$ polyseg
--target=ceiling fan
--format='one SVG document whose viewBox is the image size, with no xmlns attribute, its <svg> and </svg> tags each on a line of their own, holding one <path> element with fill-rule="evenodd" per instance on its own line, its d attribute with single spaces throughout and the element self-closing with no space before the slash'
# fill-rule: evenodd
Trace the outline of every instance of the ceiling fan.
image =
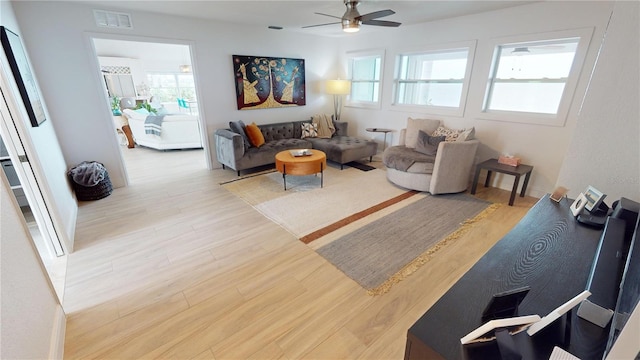
<svg viewBox="0 0 640 360">
<path fill-rule="evenodd" d="M 327 14 L 315 12 L 315 14 L 336 18 L 341 20 L 340 22 L 336 22 L 313 25 L 305 26 L 302 28 L 307 28 L 330 25 L 337 24 L 342 24 L 343 31 L 348 32 L 358 32 L 361 24 L 368 25 L 391 27 L 397 27 L 401 25 L 401 23 L 391 21 L 375 20 L 379 18 L 389 16 L 396 13 L 391 9 L 377 11 L 362 15 L 358 12 L 357 7 L 360 1 L 344 0 L 344 3 L 347 9 L 343 16 L 339 17 Z"/>
</svg>

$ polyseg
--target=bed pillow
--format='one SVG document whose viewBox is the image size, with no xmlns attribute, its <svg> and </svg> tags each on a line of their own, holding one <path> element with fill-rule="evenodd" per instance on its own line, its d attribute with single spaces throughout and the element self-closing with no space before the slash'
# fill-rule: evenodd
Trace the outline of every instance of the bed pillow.
<svg viewBox="0 0 640 360">
<path fill-rule="evenodd" d="M 253 146 L 258 147 L 264 145 L 265 141 L 264 137 L 261 131 L 255 122 L 245 126 L 245 130 L 247 137 L 248 135 L 249 140 Z"/>
<path fill-rule="evenodd" d="M 246 126 L 245 125 L 242 120 L 238 120 L 240 121 L 233 121 L 229 122 L 229 126 L 232 131 L 242 136 L 244 143 L 244 148 L 246 152 L 251 145 L 252 145 L 245 131 Z"/>
<path fill-rule="evenodd" d="M 405 146 L 409 148 L 415 148 L 417 143 L 418 135 L 419 131 L 421 130 L 428 134 L 432 134 L 440 125 L 440 120 L 424 119 L 414 119 L 410 117 L 407 120 L 407 124 L 405 136 Z"/>
<path fill-rule="evenodd" d="M 436 155 L 437 150 L 440 142 L 445 141 L 446 137 L 444 136 L 431 136 L 420 129 L 415 149 L 415 151 L 428 155 Z"/>
</svg>

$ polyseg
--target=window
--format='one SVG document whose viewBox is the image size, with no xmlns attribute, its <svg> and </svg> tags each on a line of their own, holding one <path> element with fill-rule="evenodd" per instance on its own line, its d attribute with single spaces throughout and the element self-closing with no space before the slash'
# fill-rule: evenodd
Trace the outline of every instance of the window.
<svg viewBox="0 0 640 360">
<path fill-rule="evenodd" d="M 471 45 L 459 48 L 426 50 L 422 52 L 403 54 L 398 55 L 396 63 L 395 94 L 395 100 L 394 105 L 408 105 L 421 107 L 432 111 L 446 113 L 461 113 L 464 105 L 470 74 L 473 51 L 473 47 Z"/>
<path fill-rule="evenodd" d="M 573 38 L 546 42 L 497 46 L 495 74 L 492 80 L 486 108 L 490 110 L 517 111 L 534 113 L 553 114 L 557 113 L 565 86 L 570 73 L 579 38 Z"/>
<path fill-rule="evenodd" d="M 156 98 L 161 102 L 175 102 L 179 98 L 195 100 L 195 86 L 193 76 L 193 74 L 169 73 L 155 73 L 151 74 L 147 74 L 147 79 L 149 83 L 150 94 Z"/>
<path fill-rule="evenodd" d="M 352 55 L 349 60 L 349 71 L 351 83 L 351 93 L 349 99 L 349 105 L 363 107 L 379 107 L 381 87 L 381 77 L 383 62 L 383 52 L 376 52 L 374 53 L 360 53 Z"/>
<path fill-rule="evenodd" d="M 493 61 L 489 74 L 489 80 L 485 96 L 483 111 L 491 117 L 501 120 L 554 125 L 563 125 L 570 106 L 586 52 L 592 29 L 586 29 L 539 35 L 529 35 L 525 41 L 503 41 L 495 44 Z"/>
</svg>

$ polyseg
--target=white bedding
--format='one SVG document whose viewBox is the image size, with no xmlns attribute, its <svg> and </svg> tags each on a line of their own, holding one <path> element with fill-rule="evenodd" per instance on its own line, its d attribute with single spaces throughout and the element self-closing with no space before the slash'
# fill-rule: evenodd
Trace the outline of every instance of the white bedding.
<svg viewBox="0 0 640 360">
<path fill-rule="evenodd" d="M 146 115 L 126 108 L 123 112 L 127 118 L 136 144 L 160 150 L 198 148 L 202 148 L 201 134 L 198 117 L 193 115 L 185 114 L 171 114 L 165 115 L 162 124 L 161 136 L 146 134 L 145 132 L 144 123 Z"/>
</svg>

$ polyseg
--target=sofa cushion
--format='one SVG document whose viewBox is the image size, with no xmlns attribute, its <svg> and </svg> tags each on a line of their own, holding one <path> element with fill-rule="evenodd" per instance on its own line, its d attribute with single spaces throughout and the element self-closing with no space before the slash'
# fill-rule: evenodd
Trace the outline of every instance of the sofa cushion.
<svg viewBox="0 0 640 360">
<path fill-rule="evenodd" d="M 405 138 L 405 146 L 409 148 L 415 148 L 417 143 L 418 136 L 418 132 L 421 130 L 428 134 L 432 135 L 438 128 L 441 124 L 440 120 L 424 119 L 414 119 L 410 117 L 407 120 L 407 124 Z"/>
<path fill-rule="evenodd" d="M 308 138 L 307 140 L 313 144 L 313 148 L 324 152 L 327 159 L 341 164 L 375 155 L 377 150 L 377 144 L 375 141 L 346 136 L 334 136 L 328 139 L 320 138 Z"/>
<path fill-rule="evenodd" d="M 462 132 L 461 132 L 456 141 L 464 141 L 473 140 L 475 137 L 475 127 L 470 127 L 472 128 L 466 129 Z"/>
<path fill-rule="evenodd" d="M 260 129 L 256 124 L 257 123 L 253 122 L 245 127 L 245 131 L 252 145 L 256 147 L 260 147 L 260 146 L 264 145 L 265 141 L 264 137 Z"/>
<path fill-rule="evenodd" d="M 348 136 L 348 123 L 343 121 L 333 121 L 334 126 L 335 130 L 333 136 Z"/>
<path fill-rule="evenodd" d="M 314 123 L 305 123 L 301 125 L 301 128 L 302 132 L 301 137 L 302 139 L 307 138 L 316 138 L 318 135 L 318 125 Z"/>
<path fill-rule="evenodd" d="M 240 121 L 230 121 L 229 124 L 230 129 L 234 132 L 242 136 L 244 143 L 245 152 L 251 145 L 251 144 L 247 135 L 246 136 L 245 127 L 246 127 L 242 120 L 238 120 Z"/>
<path fill-rule="evenodd" d="M 445 136 L 447 142 L 457 141 L 459 137 L 466 130 L 462 129 L 464 130 L 451 129 L 444 126 L 439 126 L 436 130 L 432 135 L 433 136 Z"/>
<path fill-rule="evenodd" d="M 446 137 L 444 136 L 431 136 L 420 129 L 417 142 L 415 149 L 418 152 L 422 153 L 426 155 L 436 155 L 437 150 L 440 142 L 445 141 Z"/>
<path fill-rule="evenodd" d="M 285 123 L 278 123 L 262 125 L 257 126 L 260 128 L 266 143 L 279 140 L 294 138 L 294 126 L 290 121 Z"/>
</svg>

